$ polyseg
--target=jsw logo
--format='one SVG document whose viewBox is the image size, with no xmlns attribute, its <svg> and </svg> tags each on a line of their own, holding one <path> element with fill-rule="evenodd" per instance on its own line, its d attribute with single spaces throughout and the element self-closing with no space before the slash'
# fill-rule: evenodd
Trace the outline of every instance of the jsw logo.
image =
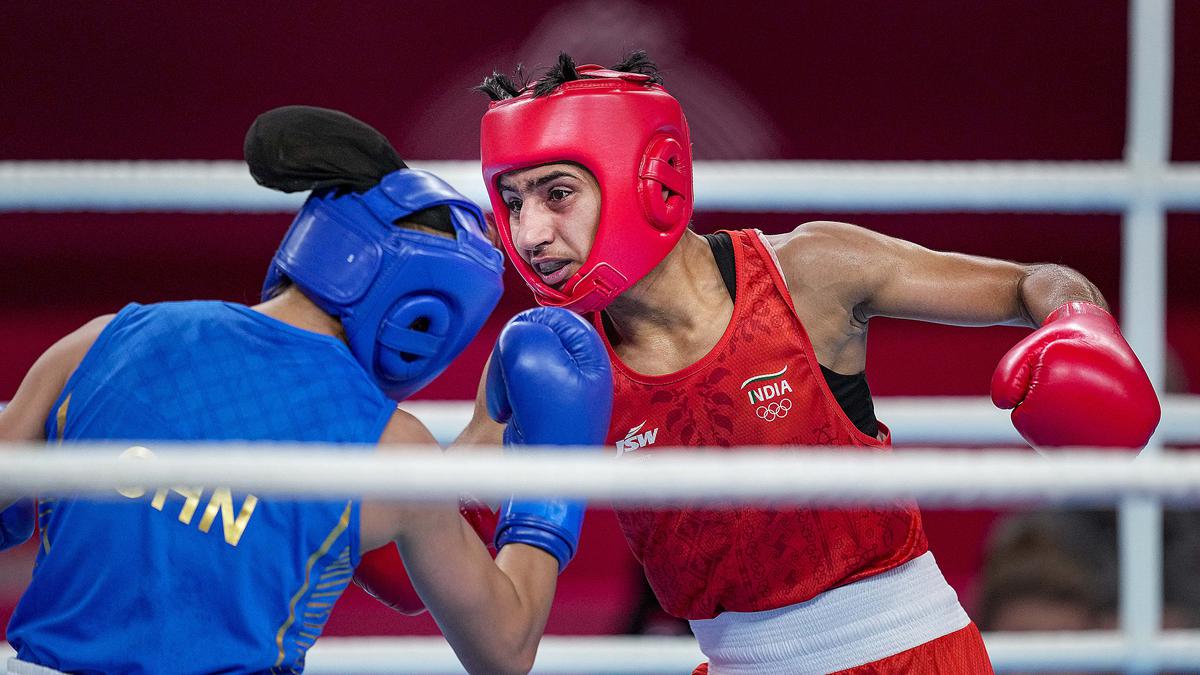
<svg viewBox="0 0 1200 675">
<path fill-rule="evenodd" d="M 616 442 L 617 455 L 633 452 L 641 448 L 654 444 L 659 429 L 657 428 L 644 432 L 638 433 L 645 425 L 647 421 L 643 421 L 642 423 L 630 429 L 625 438 Z"/>
</svg>

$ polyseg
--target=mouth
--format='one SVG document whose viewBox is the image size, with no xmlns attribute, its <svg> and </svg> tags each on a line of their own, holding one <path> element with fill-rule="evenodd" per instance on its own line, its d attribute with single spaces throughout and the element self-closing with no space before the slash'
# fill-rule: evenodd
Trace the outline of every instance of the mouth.
<svg viewBox="0 0 1200 675">
<path fill-rule="evenodd" d="M 563 283 L 570 275 L 573 271 L 572 261 L 567 259 L 555 258 L 534 259 L 530 264 L 546 284 L 555 287 Z"/>
</svg>

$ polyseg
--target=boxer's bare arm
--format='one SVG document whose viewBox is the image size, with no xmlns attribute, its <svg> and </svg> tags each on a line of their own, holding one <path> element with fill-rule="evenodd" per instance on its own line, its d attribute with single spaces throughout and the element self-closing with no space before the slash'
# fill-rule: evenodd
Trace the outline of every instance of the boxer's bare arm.
<svg viewBox="0 0 1200 675">
<path fill-rule="evenodd" d="M 27 373 L 12 400 L 0 413 L 0 442 L 33 442 L 45 440 L 44 425 L 53 405 L 69 378 L 113 315 L 104 315 L 93 320 L 59 340 L 40 356 Z M 9 499 L 0 499 L 0 509 L 5 508 L 15 500 Z"/>
<path fill-rule="evenodd" d="M 360 522 L 360 550 L 367 551 L 395 539 L 412 583 L 465 667 L 471 672 L 525 672 L 531 667 L 548 615 L 559 571 L 556 559 L 539 549 L 519 544 L 505 545 L 494 561 L 470 525 L 460 516 L 456 502 L 448 499 L 445 504 L 408 505 L 363 501 Z M 418 446 L 437 452 L 435 440 L 423 424 L 409 413 L 397 410 L 380 440 L 382 452 L 422 452 Z"/>
<path fill-rule="evenodd" d="M 372 550 L 397 538 L 404 521 L 414 510 L 410 507 L 389 501 L 364 500 L 361 505 L 360 516 L 360 551 L 364 552 Z M 441 453 L 435 439 L 422 422 L 410 413 L 396 409 L 379 440 L 378 452 L 402 454 Z M 457 516 L 457 501 L 447 499 L 444 504 L 429 505 L 429 513 L 444 510 Z"/>
<path fill-rule="evenodd" d="M 503 439 L 505 425 L 492 420 L 487 410 L 486 388 L 487 374 L 490 363 L 490 358 L 483 368 L 470 421 L 448 450 L 452 450 L 477 446 L 486 446 L 494 448 L 498 451 Z"/>
<path fill-rule="evenodd" d="M 504 545 L 493 562 L 474 532 L 457 513 L 448 510 L 412 518 L 396 543 L 415 587 L 458 657 L 470 673 L 526 673 L 532 667 L 554 595 L 559 569 L 556 559 L 540 549 L 522 544 Z"/>
<path fill-rule="evenodd" d="M 875 315 L 957 325 L 1012 325 L 1037 326 L 1054 307 L 1075 299 L 1105 304 L 1097 288 L 1076 271 L 1056 264 L 1023 264 L 1002 260 L 934 250 L 845 223 L 818 221 L 803 224 L 790 234 L 770 237 L 798 310 L 823 365 L 844 373 L 860 372 L 865 366 L 866 321 Z"/>
</svg>

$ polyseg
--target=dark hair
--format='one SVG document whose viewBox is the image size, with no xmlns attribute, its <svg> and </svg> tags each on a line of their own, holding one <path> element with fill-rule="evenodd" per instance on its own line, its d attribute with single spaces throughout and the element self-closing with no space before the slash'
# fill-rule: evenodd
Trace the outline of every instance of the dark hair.
<svg viewBox="0 0 1200 675">
<path fill-rule="evenodd" d="M 527 78 L 522 66 L 518 65 L 513 77 L 495 72 L 474 89 L 485 94 L 493 101 L 497 101 L 516 97 L 532 87 L 534 96 L 543 96 L 551 93 L 564 83 L 590 77 L 586 74 L 578 74 L 575 61 L 569 54 L 560 53 L 556 64 L 547 69 L 545 73 L 531 83 Z M 657 66 L 648 56 L 644 50 L 637 50 L 628 54 L 610 70 L 647 75 L 650 83 L 661 85 L 663 81 Z"/>
</svg>

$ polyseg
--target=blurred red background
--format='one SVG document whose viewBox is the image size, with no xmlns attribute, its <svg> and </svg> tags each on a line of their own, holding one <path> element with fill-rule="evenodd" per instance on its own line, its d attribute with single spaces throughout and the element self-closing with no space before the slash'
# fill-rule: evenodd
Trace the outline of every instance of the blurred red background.
<svg viewBox="0 0 1200 675">
<path fill-rule="evenodd" d="M 494 69 L 509 71 L 519 62 L 536 71 L 565 49 L 582 62 L 614 63 L 625 49 L 646 48 L 690 116 L 697 159 L 976 160 L 1121 160 L 1125 140 L 1128 30 L 1127 3 L 1089 0 L 776 3 L 742 6 L 596 0 L 570 3 L 528 2 L 472 7 L 456 3 L 90 3 L 18 4 L 7 7 L 0 49 L 0 159 L 238 159 L 244 131 L 257 114 L 276 105 L 304 103 L 344 109 L 384 131 L 406 158 L 477 160 L 478 120 L 487 102 L 470 88 Z M 291 219 L 288 214 L 2 214 L 0 225 L 0 401 L 11 397 L 29 364 L 52 342 L 93 316 L 114 311 L 126 303 L 201 298 L 255 302 L 267 261 Z M 846 220 L 931 247 L 1018 260 L 1064 263 L 1088 275 L 1116 308 L 1139 299 L 1120 297 L 1120 214 L 995 214 L 703 213 L 694 218 L 697 231 L 746 226 L 780 233 L 814 217 Z M 1012 328 L 975 329 L 875 320 L 867 371 L 875 395 L 984 395 L 994 363 L 1023 332 Z M 639 573 L 609 512 L 598 508 L 589 518 L 579 558 L 563 576 L 550 633 L 623 632 L 637 601 Z M 1200 393 L 1200 284 L 1193 266 L 1200 253 L 1200 214 L 1171 214 L 1167 242 L 1169 389 Z M 1200 161 L 1200 2 L 1175 4 L 1174 108 L 1171 151 L 1174 161 Z M 927 512 L 930 541 L 948 577 L 969 607 L 991 512 Z M 510 272 L 504 301 L 472 346 L 418 399 L 468 399 L 500 324 L 532 301 L 519 279 Z M 433 621 L 396 616 L 352 588 L 341 600 L 325 634 L 435 632 Z M 0 556 L 0 620 L 5 622 L 30 570 L 32 546 Z"/>
</svg>

